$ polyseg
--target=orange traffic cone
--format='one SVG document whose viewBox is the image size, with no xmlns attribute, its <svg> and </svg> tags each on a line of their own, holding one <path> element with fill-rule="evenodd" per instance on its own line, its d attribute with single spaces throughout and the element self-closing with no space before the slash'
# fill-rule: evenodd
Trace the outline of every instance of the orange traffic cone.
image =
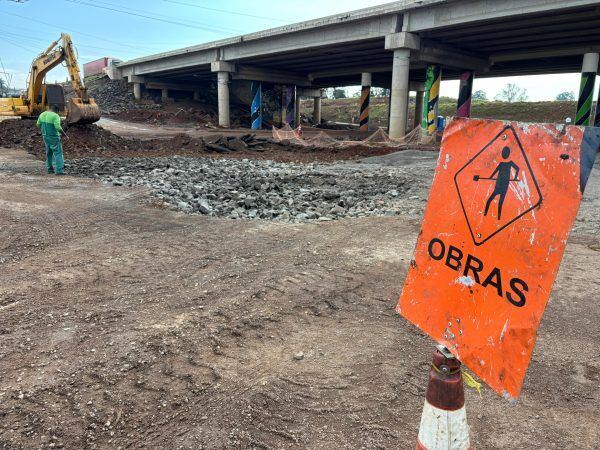
<svg viewBox="0 0 600 450">
<path fill-rule="evenodd" d="M 437 348 L 433 355 L 432 367 L 429 373 L 429 379 L 416 448 L 418 450 L 466 450 L 470 449 L 469 431 L 466 417 L 464 393 L 460 362 L 444 346 L 436 346 Z"/>
</svg>

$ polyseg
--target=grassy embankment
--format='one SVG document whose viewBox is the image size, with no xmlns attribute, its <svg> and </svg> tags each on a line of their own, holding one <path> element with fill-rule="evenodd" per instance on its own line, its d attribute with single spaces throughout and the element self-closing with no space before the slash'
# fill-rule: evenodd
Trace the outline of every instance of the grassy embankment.
<svg viewBox="0 0 600 450">
<path fill-rule="evenodd" d="M 575 118 L 576 102 L 566 101 L 560 102 L 556 101 L 536 102 L 517 102 L 513 103 L 492 101 L 474 102 L 472 109 L 472 118 L 489 118 L 530 122 L 547 122 L 551 123 L 562 122 L 568 117 Z M 322 118 L 330 121 L 356 123 L 358 119 L 359 98 L 350 98 L 346 99 L 322 99 Z M 388 98 L 371 98 L 370 115 L 371 123 L 375 125 L 387 126 L 388 112 Z M 441 97 L 439 108 L 439 115 L 452 116 L 456 109 L 456 99 Z M 301 114 L 312 117 L 313 104 L 312 100 L 303 100 L 301 106 Z M 410 98 L 409 117 L 412 124 L 415 98 Z"/>
</svg>

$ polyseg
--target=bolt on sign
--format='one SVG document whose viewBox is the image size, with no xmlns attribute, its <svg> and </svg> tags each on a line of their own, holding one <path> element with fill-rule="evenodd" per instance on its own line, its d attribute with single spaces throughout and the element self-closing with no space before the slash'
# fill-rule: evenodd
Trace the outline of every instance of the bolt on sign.
<svg viewBox="0 0 600 450">
<path fill-rule="evenodd" d="M 535 342 L 536 333 L 554 282 L 569 234 L 600 144 L 600 128 L 464 119 L 452 120 L 445 131 L 436 171 L 422 226 L 397 310 L 407 319 L 446 347 L 471 370 L 499 394 L 512 400 L 518 397 Z"/>
</svg>

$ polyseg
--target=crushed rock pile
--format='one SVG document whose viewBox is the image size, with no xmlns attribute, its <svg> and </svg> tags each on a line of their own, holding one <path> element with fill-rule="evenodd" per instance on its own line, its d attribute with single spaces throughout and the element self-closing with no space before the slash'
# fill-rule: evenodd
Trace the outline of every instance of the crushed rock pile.
<svg viewBox="0 0 600 450">
<path fill-rule="evenodd" d="M 85 81 L 89 96 L 94 98 L 101 109 L 102 115 L 108 115 L 116 119 L 130 122 L 169 125 L 187 124 L 192 123 L 210 128 L 216 128 L 218 121 L 216 91 L 209 89 L 200 91 L 200 101 L 184 100 L 171 101 L 163 102 L 159 92 L 152 95 L 152 91 L 144 91 L 144 97 L 140 102 L 134 99 L 132 89 L 126 80 L 112 80 L 106 76 Z M 249 107 L 244 105 L 231 104 L 231 122 L 233 127 L 250 127 L 250 114 Z M 72 87 L 70 83 L 63 84 L 67 99 L 73 95 Z"/>
<path fill-rule="evenodd" d="M 403 168 L 353 164 L 318 165 L 310 164 L 279 163 L 267 160 L 241 160 L 173 157 L 169 158 L 146 158 L 112 159 L 88 158 L 67 162 L 66 173 L 98 179 L 106 183 L 119 186 L 145 186 L 150 188 L 153 195 L 174 209 L 189 213 L 195 213 L 237 219 L 241 218 L 270 220 L 287 222 L 322 221 L 344 218 L 382 215 L 419 214 L 422 210 L 425 200 L 422 193 L 426 191 L 425 181 Z"/>
<path fill-rule="evenodd" d="M 91 80 L 86 80 L 85 84 L 88 90 L 88 95 L 96 100 L 101 109 L 102 114 L 115 114 L 130 110 L 134 110 L 138 109 L 149 110 L 160 108 L 160 105 L 136 102 L 134 98 L 133 93 L 126 80 L 111 80 L 107 76 Z M 65 92 L 65 96 L 68 100 L 73 94 L 72 86 L 69 82 L 62 85 Z"/>
</svg>

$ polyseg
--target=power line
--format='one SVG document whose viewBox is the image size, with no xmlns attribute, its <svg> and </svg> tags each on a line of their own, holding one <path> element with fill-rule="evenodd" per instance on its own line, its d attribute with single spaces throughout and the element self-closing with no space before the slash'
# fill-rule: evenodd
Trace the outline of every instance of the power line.
<svg viewBox="0 0 600 450">
<path fill-rule="evenodd" d="M 288 23 L 289 21 L 281 19 L 271 17 L 261 16 L 245 13 L 240 12 L 209 7 L 189 3 L 180 1 L 172 0 L 162 0 L 169 3 L 177 4 L 185 6 L 193 7 L 201 9 L 206 10 L 228 14 L 241 16 L 246 17 L 261 19 L 273 21 L 284 23 Z"/>
<path fill-rule="evenodd" d="M 176 20 L 164 19 L 139 13 L 126 11 L 101 5 L 86 3 L 80 0 L 65 0 L 68 2 L 101 9 L 107 10 L 138 17 L 145 18 L 151 20 L 162 22 L 194 29 L 199 29 L 205 31 L 220 33 L 224 32 L 222 29 L 220 30 L 214 27 L 204 26 L 199 26 L 187 24 Z M 229 33 L 226 30 L 225 33 Z"/>
<path fill-rule="evenodd" d="M 111 43 L 120 46 L 124 47 L 128 47 L 134 49 L 138 52 L 141 50 L 150 52 L 153 50 L 148 49 L 138 46 L 129 45 L 122 42 L 113 41 L 105 38 L 93 35 L 87 33 L 72 29 L 64 29 L 67 31 L 77 33 L 83 36 L 85 36 Z M 24 16 L 15 13 L 11 13 L 4 11 L 0 10 L 0 14 L 1 13 L 21 18 L 21 19 L 36 23 L 42 24 L 52 28 L 55 30 L 59 27 L 55 24 L 50 23 Z"/>
<path fill-rule="evenodd" d="M 47 38 L 36 37 L 4 30 L 0 30 L 0 35 L 7 35 L 14 38 L 23 39 L 36 42 L 42 43 L 46 43 L 46 47 L 49 42 Z M 94 46 L 86 44 L 76 44 L 76 47 L 90 49 L 98 51 L 107 52 L 112 52 L 115 50 L 111 48 Z"/>
<path fill-rule="evenodd" d="M 187 19 L 181 19 L 177 17 L 167 15 L 154 12 L 152 12 L 150 16 L 172 20 L 186 22 L 192 25 L 202 27 L 208 27 L 219 31 L 228 32 L 239 34 L 241 31 L 230 28 L 218 26 Z M 117 8 L 121 10 L 127 10 L 132 11 L 139 14 L 150 14 L 150 12 L 143 9 L 127 7 L 122 5 L 100 0 L 73 0 L 79 3 L 85 2 L 87 4 L 93 3 L 95 5 L 99 3 L 105 5 Z"/>
<path fill-rule="evenodd" d="M 7 84 L 6 82 L 9 92 L 11 89 L 12 75 L 9 76 L 9 74 L 6 70 L 3 63 L 2 59 L 0 57 L 0 66 L 2 69 L 2 73 L 3 71 Z"/>
<path fill-rule="evenodd" d="M 15 46 L 25 50 L 29 52 L 36 52 L 36 50 L 33 50 L 33 47 L 24 46 L 22 43 L 18 42 L 6 37 L 5 36 L 3 40 Z"/>
</svg>

